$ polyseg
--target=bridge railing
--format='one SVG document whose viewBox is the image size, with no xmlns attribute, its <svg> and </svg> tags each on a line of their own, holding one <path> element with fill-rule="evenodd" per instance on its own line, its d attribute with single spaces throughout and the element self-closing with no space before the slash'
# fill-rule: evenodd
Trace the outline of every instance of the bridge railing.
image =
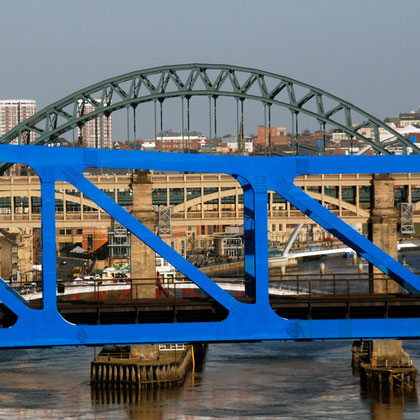
<svg viewBox="0 0 420 420">
<path fill-rule="evenodd" d="M 148 299 L 188 299 L 203 298 L 208 299 L 208 295 L 187 278 L 183 276 L 167 278 L 145 278 L 83 279 L 65 282 L 60 280 L 57 283 L 57 300 L 62 301 L 75 301 L 79 300 L 99 302 L 113 300 L 140 300 L 145 287 L 149 289 Z M 270 275 L 269 286 L 269 294 L 274 297 L 285 296 L 339 296 L 373 295 L 373 280 L 387 295 L 392 280 L 385 275 L 380 277 L 367 274 L 341 273 L 331 273 L 323 275 L 305 274 Z M 42 301 L 42 281 L 36 278 L 34 281 L 19 285 L 13 284 L 9 286 L 30 304 Z M 231 277 L 213 278 L 217 284 L 236 298 L 245 298 L 246 281 L 237 275 Z M 408 291 L 400 287 L 399 294 L 408 294 Z M 150 293 L 150 287 L 155 289 L 155 293 L 151 298 Z"/>
<path fill-rule="evenodd" d="M 331 273 L 323 275 L 303 274 L 295 274 L 270 276 L 270 288 L 273 294 L 274 290 L 278 288 L 279 292 L 288 291 L 287 294 L 306 295 L 332 295 L 337 296 L 350 295 L 373 294 L 373 282 L 388 294 L 391 290 L 390 285 L 395 282 L 385 275 L 381 276 L 365 274 L 343 273 Z M 399 293 L 409 294 L 407 290 L 399 286 Z"/>
</svg>

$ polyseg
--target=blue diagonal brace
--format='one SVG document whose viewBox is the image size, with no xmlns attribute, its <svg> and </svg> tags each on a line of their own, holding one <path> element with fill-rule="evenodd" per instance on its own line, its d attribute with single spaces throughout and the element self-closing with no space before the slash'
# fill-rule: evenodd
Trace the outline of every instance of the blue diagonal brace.
<svg viewBox="0 0 420 420">
<path fill-rule="evenodd" d="M 12 288 L 0 277 L 0 301 L 4 303 L 7 307 L 19 317 L 21 315 L 28 314 L 32 309 L 27 306 L 25 300 Z"/>
<path fill-rule="evenodd" d="M 336 237 L 356 251 L 359 254 L 397 282 L 403 287 L 415 294 L 420 294 L 420 278 L 370 241 L 328 210 L 286 178 L 280 177 L 277 182 L 276 187 L 276 191 L 297 208 Z"/>
<path fill-rule="evenodd" d="M 139 221 L 103 192 L 74 169 L 69 166 L 61 170 L 66 181 L 71 183 L 84 194 L 97 204 L 112 217 L 127 228 L 141 240 L 171 264 L 210 296 L 212 297 L 228 310 L 237 310 L 243 312 L 238 308 L 241 304 L 237 301 L 202 272 L 189 262 L 147 228 Z"/>
</svg>

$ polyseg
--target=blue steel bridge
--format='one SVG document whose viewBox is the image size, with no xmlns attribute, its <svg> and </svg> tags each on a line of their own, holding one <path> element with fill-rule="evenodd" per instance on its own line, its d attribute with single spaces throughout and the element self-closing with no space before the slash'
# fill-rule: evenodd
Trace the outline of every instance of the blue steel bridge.
<svg viewBox="0 0 420 420">
<path fill-rule="evenodd" d="M 377 339 L 416 338 L 420 336 L 420 320 L 415 309 L 420 288 L 419 277 L 379 248 L 295 185 L 295 178 L 302 175 L 374 173 L 417 173 L 420 164 L 419 147 L 368 113 L 344 100 L 317 88 L 284 76 L 259 70 L 226 65 L 188 64 L 140 70 L 105 80 L 74 93 L 52 104 L 17 126 L 0 139 L 1 170 L 5 171 L 16 163 L 30 166 L 39 176 L 41 184 L 42 257 L 43 261 L 42 304 L 31 305 L 4 281 L 0 281 L 0 298 L 7 310 L 15 315 L 16 323 L 0 330 L 0 347 L 6 347 L 191 342 L 289 340 Z M 62 318 L 57 293 L 55 195 L 55 183 L 64 181 L 72 185 L 176 268 L 180 273 L 208 296 L 207 301 L 225 313 L 220 319 L 188 318 L 186 322 L 170 322 L 166 318 L 142 324 L 137 317 L 131 324 L 123 324 L 117 316 L 105 325 L 96 325 L 89 320 L 88 311 L 79 313 L 76 324 Z M 245 253 L 244 266 L 245 298 L 238 299 L 227 292 L 202 271 L 186 260 L 85 177 L 84 170 L 88 168 L 121 168 L 213 173 L 224 173 L 233 177 L 243 188 Z M 393 296 L 401 302 L 410 300 L 408 311 L 393 311 L 394 317 L 367 311 L 354 318 L 326 315 L 322 318 L 304 317 L 292 311 L 279 312 L 269 293 L 267 218 L 267 191 L 273 191 L 344 243 L 399 284 L 404 293 Z M 44 147 L 56 142 L 59 137 L 81 128 L 88 122 L 121 110 L 127 110 L 127 125 L 134 124 L 144 104 L 153 103 L 155 134 L 158 126 L 162 129 L 165 102 L 175 98 L 179 99 L 185 153 L 166 153 L 159 151 L 116 150 Z M 348 135 L 351 153 L 353 140 L 364 143 L 374 155 L 321 156 L 305 156 L 294 154 L 287 156 L 272 156 L 271 134 L 267 138 L 263 156 L 244 156 L 243 133 L 245 110 L 250 100 L 259 103 L 265 127 L 270 128 L 274 110 L 280 108 L 289 112 L 292 122 L 292 150 L 296 152 L 299 139 L 299 122 L 302 117 L 314 119 L 320 126 L 320 133 L 325 132 L 327 126 L 340 129 Z M 198 96 L 208 99 L 209 139 L 217 139 L 219 100 L 229 98 L 235 100 L 239 147 L 237 155 L 196 154 L 188 153 L 193 99 Z M 390 298 L 378 295 L 365 297 L 368 307 L 377 305 L 376 301 L 389 302 Z M 373 138 L 364 137 L 361 129 L 372 126 Z M 143 308 L 152 307 L 154 302 L 138 302 Z M 379 132 L 386 132 L 387 136 L 381 137 Z"/>
</svg>

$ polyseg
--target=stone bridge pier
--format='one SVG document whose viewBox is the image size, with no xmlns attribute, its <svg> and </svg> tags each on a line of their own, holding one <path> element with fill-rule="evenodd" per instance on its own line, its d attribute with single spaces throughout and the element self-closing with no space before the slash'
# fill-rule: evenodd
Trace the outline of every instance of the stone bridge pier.
<svg viewBox="0 0 420 420">
<path fill-rule="evenodd" d="M 131 235 L 131 260 L 132 296 L 133 299 L 146 298 L 156 298 L 156 273 L 155 252 L 142 241 L 134 235 Z M 133 196 L 133 200 L 132 215 L 146 226 L 150 230 L 154 232 L 156 222 L 156 216 L 152 206 L 152 176 L 150 171 L 142 170 L 137 170 L 133 173 L 131 185 Z"/>
<path fill-rule="evenodd" d="M 399 215 L 394 202 L 394 180 L 391 174 L 374 174 L 372 178 L 372 192 L 371 215 L 369 223 L 369 239 L 392 257 L 398 260 L 398 229 Z M 417 371 L 413 366 L 408 353 L 403 349 L 402 340 L 374 340 L 370 342 L 369 359 L 369 363 L 365 366 L 367 373 L 366 377 L 376 381 L 378 374 L 381 380 L 377 381 L 380 389 L 384 385 L 380 382 L 384 376 L 389 379 L 388 388 L 399 384 L 397 379 L 393 377 L 392 371 L 397 367 L 404 369 L 411 369 L 409 373 L 415 378 Z M 369 272 L 372 277 L 371 286 L 371 292 L 380 294 L 389 293 L 398 293 L 400 286 L 394 281 L 388 278 L 376 267 L 370 264 L 369 268 Z"/>
<path fill-rule="evenodd" d="M 156 272 L 155 251 L 148 246 L 142 241 L 132 234 L 131 237 L 131 271 L 132 299 L 156 298 Z M 154 232 L 156 221 L 156 217 L 152 205 L 152 176 L 150 171 L 146 170 L 135 170 L 132 176 L 131 185 L 133 201 L 133 205 L 131 214 L 138 220 L 142 222 L 148 229 Z M 159 345 L 131 345 L 129 346 L 130 359 L 137 360 L 147 359 L 150 363 L 159 359 Z M 118 346 L 117 351 L 121 351 Z"/>
</svg>

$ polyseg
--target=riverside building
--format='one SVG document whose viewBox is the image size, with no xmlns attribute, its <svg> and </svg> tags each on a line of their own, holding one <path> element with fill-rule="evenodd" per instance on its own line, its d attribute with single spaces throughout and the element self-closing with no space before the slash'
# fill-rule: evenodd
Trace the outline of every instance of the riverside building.
<svg viewBox="0 0 420 420">
<path fill-rule="evenodd" d="M 0 136 L 4 135 L 18 124 L 34 115 L 36 112 L 36 101 L 27 99 L 9 99 L 0 101 Z M 19 141 L 24 144 L 35 140 L 35 132 L 31 132 L 29 140 L 28 138 L 19 139 L 17 138 L 12 141 L 12 144 L 19 144 Z"/>
<path fill-rule="evenodd" d="M 113 146 L 113 131 L 112 114 L 108 116 L 103 115 L 99 117 L 86 122 L 83 127 L 78 129 L 79 142 L 81 147 L 94 148 L 104 148 L 111 149 Z M 86 101 L 79 101 L 79 115 L 85 115 L 94 111 L 95 107 L 90 103 Z"/>
</svg>

